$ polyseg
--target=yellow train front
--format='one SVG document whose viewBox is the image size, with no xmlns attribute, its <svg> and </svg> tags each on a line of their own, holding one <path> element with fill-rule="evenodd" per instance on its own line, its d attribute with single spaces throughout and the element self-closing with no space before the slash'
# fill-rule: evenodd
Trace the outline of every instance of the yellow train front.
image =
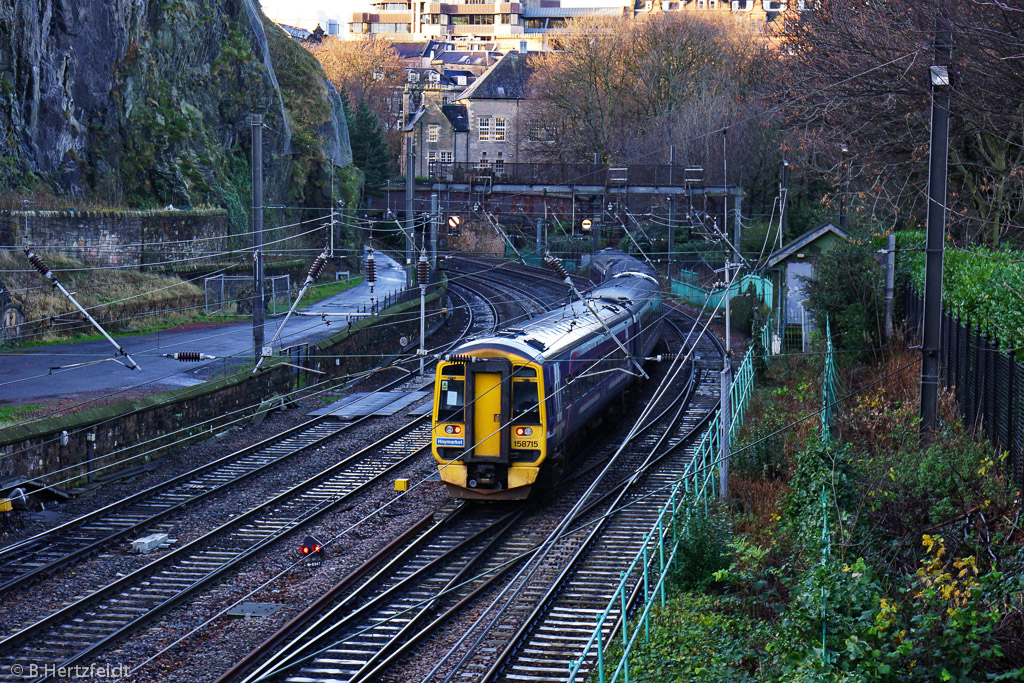
<svg viewBox="0 0 1024 683">
<path fill-rule="evenodd" d="M 595 257 L 593 267 L 604 281 L 577 301 L 529 320 L 520 327 L 506 329 L 487 337 L 466 341 L 436 367 L 432 447 L 442 480 L 453 497 L 482 500 L 524 500 L 539 481 L 557 484 L 587 425 L 592 423 L 639 374 L 639 364 L 661 338 L 661 292 L 652 269 L 620 252 L 606 249 Z"/>
<path fill-rule="evenodd" d="M 513 500 L 526 498 L 537 479 L 540 467 L 546 456 L 546 420 L 541 366 L 495 349 L 475 349 L 472 356 L 454 356 L 439 364 L 436 375 L 433 432 L 433 454 L 439 465 L 440 476 L 454 497 L 487 500 Z"/>
</svg>

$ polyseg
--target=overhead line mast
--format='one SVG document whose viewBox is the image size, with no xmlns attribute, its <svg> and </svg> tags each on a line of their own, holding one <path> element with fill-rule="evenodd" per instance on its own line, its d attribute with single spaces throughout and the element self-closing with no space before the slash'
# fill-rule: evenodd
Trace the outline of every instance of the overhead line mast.
<svg viewBox="0 0 1024 683">
<path fill-rule="evenodd" d="M 59 281 L 51 270 L 37 255 L 32 252 L 30 247 L 24 247 L 25 254 L 32 266 L 51 282 L 54 287 L 59 289 L 65 296 L 115 348 L 118 354 L 124 356 L 127 362 L 126 367 L 131 370 L 141 370 L 141 368 L 131 357 L 106 331 Z"/>
</svg>

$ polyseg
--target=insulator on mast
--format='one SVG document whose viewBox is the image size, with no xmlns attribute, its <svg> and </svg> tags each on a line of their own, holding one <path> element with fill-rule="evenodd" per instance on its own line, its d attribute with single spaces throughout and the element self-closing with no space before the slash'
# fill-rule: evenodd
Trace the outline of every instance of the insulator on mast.
<svg viewBox="0 0 1024 683">
<path fill-rule="evenodd" d="M 326 260 L 322 256 L 318 256 L 311 265 L 308 274 L 309 279 L 314 280 L 318 278 L 326 264 Z"/>
<path fill-rule="evenodd" d="M 30 247 L 25 247 L 24 250 L 27 257 L 32 266 L 41 274 L 45 277 L 52 280 L 54 277 L 48 266 L 35 254 L 32 252 Z"/>
<path fill-rule="evenodd" d="M 571 279 L 567 271 L 561 262 L 561 261 L 554 257 L 550 253 L 545 256 L 545 263 L 567 282 L 571 284 Z"/>
<path fill-rule="evenodd" d="M 426 286 L 429 278 L 429 263 L 427 260 L 425 253 L 422 252 L 416 266 L 417 284 L 421 286 Z"/>
<path fill-rule="evenodd" d="M 216 356 L 206 354 L 196 351 L 181 351 L 170 354 L 161 354 L 165 357 L 180 361 L 181 362 L 198 362 L 204 360 L 216 359 Z"/>
<path fill-rule="evenodd" d="M 367 257 L 366 266 L 366 279 L 370 286 L 370 291 L 372 294 L 376 278 L 376 267 L 372 249 L 370 249 Z"/>
</svg>

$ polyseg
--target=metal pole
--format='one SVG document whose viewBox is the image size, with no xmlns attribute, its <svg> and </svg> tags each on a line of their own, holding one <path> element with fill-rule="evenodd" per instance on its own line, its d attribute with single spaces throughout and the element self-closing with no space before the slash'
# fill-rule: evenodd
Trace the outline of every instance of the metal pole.
<svg viewBox="0 0 1024 683">
<path fill-rule="evenodd" d="M 950 102 L 948 66 L 951 62 L 952 34 L 948 20 L 937 18 L 934 42 L 935 65 L 931 66 L 932 100 L 932 113 L 929 170 L 929 197 L 927 217 L 926 262 L 920 408 L 922 436 L 933 433 L 937 425 L 939 357 L 941 322 L 941 310 L 945 223 L 946 179 L 948 147 L 949 111 Z"/>
<path fill-rule="evenodd" d="M 437 237 L 440 218 L 439 197 L 438 193 L 432 193 L 431 198 L 430 246 L 430 265 L 432 270 L 436 269 L 437 257 Z"/>
<path fill-rule="evenodd" d="M 719 461 L 719 500 L 726 500 L 728 496 L 728 486 L 730 447 L 731 414 L 730 401 L 731 377 L 731 332 L 730 309 L 731 289 L 730 266 L 730 249 L 726 248 L 724 252 L 725 257 L 724 274 L 726 287 L 725 292 L 725 351 L 721 376 L 719 421 L 721 430 L 719 441 L 720 452 Z M 728 233 L 728 197 L 726 144 L 727 140 L 727 129 L 723 129 L 723 218 L 722 233 L 723 239 Z M 738 242 L 733 244 L 733 249 L 738 250 Z"/>
<path fill-rule="evenodd" d="M 329 199 L 330 207 L 330 237 L 329 246 L 330 258 L 334 258 L 335 254 L 335 211 L 334 207 L 335 203 L 334 196 L 334 170 L 332 166 L 331 171 L 331 190 Z"/>
<path fill-rule="evenodd" d="M 673 257 L 675 227 L 674 222 L 674 216 L 675 200 L 674 195 L 669 195 L 668 216 L 668 234 L 667 257 L 667 270 L 669 281 L 669 287 L 671 288 L 672 267 Z M 670 162 L 668 174 L 669 182 L 669 186 L 674 186 L 674 167 L 677 162 L 677 148 L 673 144 L 670 148 Z"/>
<path fill-rule="evenodd" d="M 543 253 L 542 232 L 542 219 L 537 217 L 536 222 L 536 252 L 539 256 Z"/>
<path fill-rule="evenodd" d="M 885 307 L 885 325 L 884 330 L 885 340 L 887 344 L 891 341 L 893 322 L 894 294 L 895 268 L 895 233 L 890 233 L 887 238 L 886 261 Z"/>
<path fill-rule="evenodd" d="M 843 175 L 842 188 L 840 196 L 840 229 L 846 232 L 848 228 L 848 220 L 847 197 L 849 190 L 849 169 L 848 148 L 845 144 L 841 149 L 842 155 L 842 171 Z"/>
<path fill-rule="evenodd" d="M 783 244 L 784 235 L 788 227 L 788 186 L 790 167 L 788 160 L 783 160 L 782 165 L 782 176 L 780 190 L 780 197 L 781 207 L 780 214 L 779 249 Z"/>
<path fill-rule="evenodd" d="M 406 137 L 406 170 L 405 197 L 406 245 L 406 264 L 407 286 L 412 286 L 412 270 L 414 246 L 413 242 L 414 230 L 413 202 L 414 196 L 414 165 L 413 138 L 410 132 Z"/>
<path fill-rule="evenodd" d="M 263 300 L 264 278 L 263 243 L 263 219 L 262 136 L 262 114 L 252 114 L 251 121 L 252 145 L 252 219 L 254 277 L 253 282 L 252 309 L 254 356 L 254 363 L 260 360 L 264 351 L 264 309 Z"/>
<path fill-rule="evenodd" d="M 419 354 L 419 373 L 420 377 L 424 377 L 425 367 L 425 357 L 426 353 L 425 344 L 425 304 L 427 283 L 429 276 L 429 267 L 425 249 L 421 250 L 419 261 L 417 265 L 417 280 L 419 285 L 420 295 L 420 338 L 418 356 Z"/>
</svg>

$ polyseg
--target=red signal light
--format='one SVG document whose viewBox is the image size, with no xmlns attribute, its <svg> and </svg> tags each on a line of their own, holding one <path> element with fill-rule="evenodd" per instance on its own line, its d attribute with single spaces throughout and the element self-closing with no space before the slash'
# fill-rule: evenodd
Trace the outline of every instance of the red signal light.
<svg viewBox="0 0 1024 683">
<path fill-rule="evenodd" d="M 306 536 L 303 540 L 299 548 L 300 555 L 304 556 L 311 556 L 306 564 L 311 567 L 318 567 L 322 562 L 323 554 L 323 547 L 319 540 L 312 536 Z"/>
</svg>

